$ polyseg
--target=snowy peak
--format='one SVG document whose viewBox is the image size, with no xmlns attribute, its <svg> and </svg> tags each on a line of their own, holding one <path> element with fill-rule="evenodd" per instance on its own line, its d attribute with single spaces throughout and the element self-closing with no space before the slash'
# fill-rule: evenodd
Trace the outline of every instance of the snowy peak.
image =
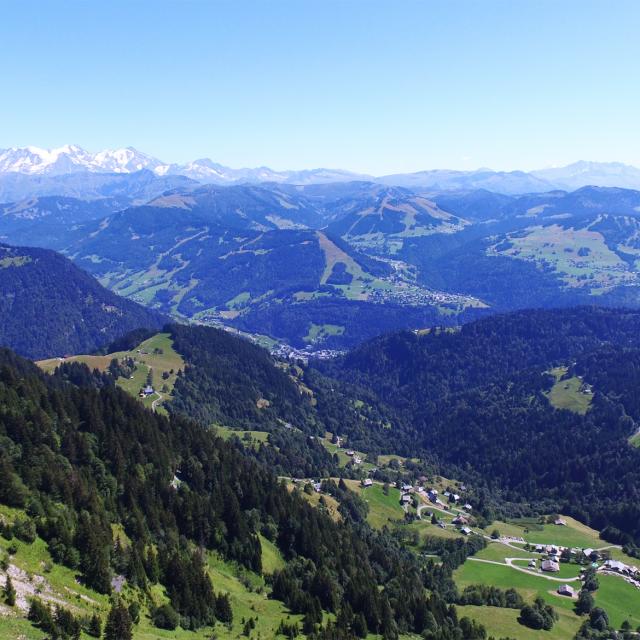
<svg viewBox="0 0 640 640">
<path fill-rule="evenodd" d="M 124 149 L 106 150 L 93 154 L 76 145 L 67 145 L 52 149 L 44 149 L 33 146 L 0 150 L 0 173 L 16 173 L 32 175 L 48 175 L 53 176 L 81 172 L 98 172 L 131 173 L 145 168 L 154 169 L 161 164 L 160 161 L 130 147 Z"/>
<path fill-rule="evenodd" d="M 295 171 L 291 170 L 279 171 L 266 167 L 232 169 L 207 158 L 202 158 L 184 163 L 168 163 L 130 147 L 91 153 L 76 145 L 67 145 L 54 149 L 45 149 L 33 146 L 18 148 L 0 149 L 0 176 L 14 176 L 8 180 L 15 180 L 15 174 L 55 177 L 79 173 L 132 174 L 146 169 L 159 177 L 182 176 L 202 183 L 219 185 L 254 184 L 269 182 L 284 184 L 307 185 L 359 181 L 375 182 L 388 185 L 401 186 L 416 190 L 439 191 L 475 190 L 480 189 L 507 194 L 537 193 L 555 190 L 571 191 L 587 186 L 617 187 L 640 190 L 640 169 L 618 162 L 609 163 L 580 161 L 564 167 L 557 167 L 528 172 L 519 171 L 501 172 L 484 169 L 472 171 L 432 170 L 375 177 L 342 170 L 321 168 Z"/>
</svg>

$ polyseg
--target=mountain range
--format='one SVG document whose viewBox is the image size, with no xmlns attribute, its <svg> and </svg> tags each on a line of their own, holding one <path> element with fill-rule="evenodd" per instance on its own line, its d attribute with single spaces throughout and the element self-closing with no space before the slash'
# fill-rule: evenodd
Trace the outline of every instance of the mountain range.
<svg viewBox="0 0 640 640">
<path fill-rule="evenodd" d="M 617 162 L 592 162 L 580 161 L 564 167 L 542 169 L 529 172 L 519 171 L 496 171 L 484 168 L 470 171 L 444 170 L 433 170 L 378 176 L 373 176 L 339 169 L 275 170 L 265 167 L 232 169 L 205 157 L 184 163 L 168 163 L 131 147 L 92 153 L 76 145 L 66 145 L 55 149 L 43 149 L 34 146 L 0 149 L 0 195 L 6 202 L 14 198 L 3 196 L 4 187 L 2 180 L 8 175 L 55 178 L 80 173 L 133 174 L 146 170 L 159 177 L 183 176 L 199 182 L 224 185 L 229 184 L 271 182 L 300 185 L 321 184 L 360 180 L 377 182 L 383 184 L 435 191 L 467 190 L 484 189 L 507 194 L 518 194 L 548 191 L 557 189 L 572 190 L 591 185 L 600 186 L 640 189 L 640 169 Z M 39 195 L 62 194 L 50 191 Z"/>
</svg>

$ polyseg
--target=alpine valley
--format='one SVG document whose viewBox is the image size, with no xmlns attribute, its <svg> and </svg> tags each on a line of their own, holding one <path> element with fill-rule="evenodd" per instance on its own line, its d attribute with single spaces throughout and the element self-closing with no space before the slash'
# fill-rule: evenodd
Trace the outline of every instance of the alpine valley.
<svg viewBox="0 0 640 640">
<path fill-rule="evenodd" d="M 130 148 L 93 154 L 72 145 L 51 151 L 32 147 L 0 151 L 0 404 L 0 637 L 15 640 L 207 640 L 267 639 L 352 640 L 633 640 L 640 620 L 640 171 L 624 165 L 589 163 L 533 172 L 439 171 L 373 177 L 339 170 L 230 169 L 207 159 L 172 165 Z"/>
</svg>

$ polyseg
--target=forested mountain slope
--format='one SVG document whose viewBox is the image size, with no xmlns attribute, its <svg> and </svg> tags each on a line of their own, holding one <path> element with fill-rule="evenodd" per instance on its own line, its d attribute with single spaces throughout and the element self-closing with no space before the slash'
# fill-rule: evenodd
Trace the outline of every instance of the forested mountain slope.
<svg viewBox="0 0 640 640">
<path fill-rule="evenodd" d="M 88 274 L 60 255 L 48 250 L 0 245 L 0 345 L 8 346 L 25 356 L 40 358 L 75 353 L 86 353 L 108 344 L 120 335 L 139 327 L 159 328 L 164 320 L 160 314 L 119 296 L 104 288 Z"/>
<path fill-rule="evenodd" d="M 403 454 L 430 452 L 496 491 L 504 490 L 510 499 L 523 500 L 571 513 L 603 530 L 615 541 L 640 541 L 640 451 L 628 443 L 638 429 L 636 388 L 640 383 L 636 362 L 640 339 L 640 314 L 633 311 L 579 308 L 566 310 L 530 311 L 494 317 L 463 326 L 459 331 L 435 330 L 423 335 L 404 333 L 385 336 L 361 346 L 339 361 L 322 367 L 325 372 L 375 393 L 398 416 L 388 437 Z M 556 408 L 548 399 L 556 380 L 549 372 L 558 365 L 564 367 L 561 380 L 576 379 L 587 409 L 584 414 Z"/>
<path fill-rule="evenodd" d="M 420 567 L 413 556 L 388 537 L 350 519 L 340 525 L 284 488 L 270 471 L 202 425 L 176 415 L 166 419 L 143 408 L 141 404 L 100 377 L 74 376 L 83 386 L 70 384 L 64 368 L 51 378 L 5 349 L 0 352 L 0 504 L 28 509 L 28 527 L 44 539 L 54 561 L 78 570 L 85 585 L 100 593 L 111 592 L 113 575 L 123 574 L 129 596 L 162 585 L 182 627 L 195 629 L 229 619 L 223 596 L 209 579 L 207 554 L 214 551 L 253 572 L 262 573 L 260 534 L 273 541 L 287 564 L 273 575 L 272 597 L 283 600 L 292 612 L 304 614 L 305 631 L 310 637 L 347 638 L 365 635 L 367 629 L 395 639 L 400 631 L 414 631 L 434 640 L 483 637 L 480 630 L 458 617 L 442 597 L 451 599 L 451 570 L 469 553 L 462 548 L 445 570 L 431 562 Z M 322 611 L 338 613 L 340 631 L 321 631 Z M 114 525 L 128 540 L 125 548 L 114 537 Z"/>
</svg>

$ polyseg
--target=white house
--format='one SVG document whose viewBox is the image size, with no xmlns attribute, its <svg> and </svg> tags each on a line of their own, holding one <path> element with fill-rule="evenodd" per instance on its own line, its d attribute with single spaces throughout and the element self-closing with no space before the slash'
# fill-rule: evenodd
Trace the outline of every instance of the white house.
<svg viewBox="0 0 640 640">
<path fill-rule="evenodd" d="M 557 590 L 558 594 L 570 597 L 572 597 L 576 594 L 574 588 L 569 585 L 563 584 L 562 583 Z"/>
<path fill-rule="evenodd" d="M 551 572 L 559 572 L 560 568 L 559 563 L 552 560 L 544 560 L 541 565 L 542 571 Z"/>
</svg>

